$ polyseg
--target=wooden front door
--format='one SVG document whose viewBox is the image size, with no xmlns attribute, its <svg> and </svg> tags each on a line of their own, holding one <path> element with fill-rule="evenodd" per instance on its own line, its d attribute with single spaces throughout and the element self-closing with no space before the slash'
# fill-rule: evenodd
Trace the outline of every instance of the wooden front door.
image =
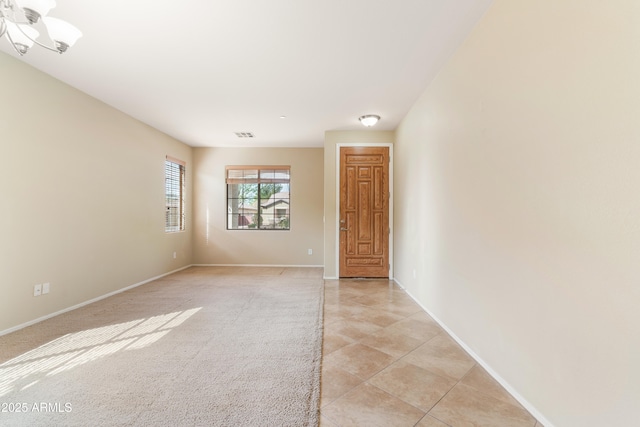
<svg viewBox="0 0 640 427">
<path fill-rule="evenodd" d="M 340 277 L 374 277 L 389 278 L 389 147 L 341 147 L 340 158 Z"/>
</svg>

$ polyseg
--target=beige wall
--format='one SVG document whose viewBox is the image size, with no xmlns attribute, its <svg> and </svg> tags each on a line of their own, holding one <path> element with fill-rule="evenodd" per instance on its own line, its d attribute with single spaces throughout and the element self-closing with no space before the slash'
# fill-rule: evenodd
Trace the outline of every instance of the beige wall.
<svg viewBox="0 0 640 427">
<path fill-rule="evenodd" d="M 191 179 L 191 148 L 141 123 L 5 54 L 0 52 L 0 73 L 5 83 L 0 104 L 0 147 L 4 160 L 0 172 L 2 191 L 0 204 L 0 333 L 23 324 L 148 279 L 191 264 L 191 219 L 187 217 L 187 232 L 164 234 L 164 159 L 167 154 L 187 161 L 187 178 Z M 33 297 L 33 286 L 45 282 L 51 282 L 51 294 Z M 177 251 L 177 259 L 172 258 L 173 251 Z"/>
<path fill-rule="evenodd" d="M 324 254 L 325 267 L 324 274 L 325 278 L 338 278 L 338 266 L 336 262 L 336 235 L 338 228 L 338 220 L 336 216 L 336 158 L 337 148 L 339 144 L 360 144 L 364 145 L 371 144 L 393 144 L 396 134 L 392 131 L 361 130 L 363 131 L 325 131 L 324 154 Z"/>
<path fill-rule="evenodd" d="M 322 203 L 323 161 L 322 148 L 195 148 L 194 153 L 196 172 L 194 184 L 194 223 L 195 227 L 194 242 L 194 263 L 199 264 L 233 265 L 237 264 L 260 265 L 312 265 L 319 266 L 323 265 L 322 242 Z M 226 165 L 291 165 L 291 231 L 264 230 L 226 230 L 226 217 L 227 213 L 225 171 Z M 308 256 L 308 249 L 312 249 L 313 254 Z"/>
<path fill-rule="evenodd" d="M 591 1 L 567 0 L 496 0 L 482 21 L 418 101 L 398 129 L 395 150 L 395 274 L 398 281 L 540 414 L 547 418 L 545 425 L 572 426 L 637 425 L 640 396 L 640 233 L 640 84 L 640 3 L 634 0 Z"/>
</svg>

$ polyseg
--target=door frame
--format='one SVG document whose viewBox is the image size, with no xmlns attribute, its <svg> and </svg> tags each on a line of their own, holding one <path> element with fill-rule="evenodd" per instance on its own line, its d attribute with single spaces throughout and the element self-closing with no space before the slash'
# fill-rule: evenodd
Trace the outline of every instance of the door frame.
<svg viewBox="0 0 640 427">
<path fill-rule="evenodd" d="M 340 278 L 340 227 L 339 223 L 340 217 L 340 165 L 341 167 L 340 157 L 341 147 L 387 147 L 389 150 L 389 191 L 390 195 L 388 204 L 389 224 L 390 231 L 389 238 L 389 280 L 394 280 L 394 255 L 393 244 L 394 240 L 393 203 L 393 167 L 394 163 L 393 150 L 393 143 L 366 143 L 340 143 L 336 144 L 336 210 L 335 237 L 336 235 L 335 260 L 336 276 Z"/>
</svg>

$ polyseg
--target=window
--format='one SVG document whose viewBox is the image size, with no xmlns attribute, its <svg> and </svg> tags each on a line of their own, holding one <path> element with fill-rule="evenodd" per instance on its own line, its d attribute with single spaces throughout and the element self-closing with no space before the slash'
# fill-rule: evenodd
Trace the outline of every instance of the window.
<svg viewBox="0 0 640 427">
<path fill-rule="evenodd" d="M 185 162 L 167 156 L 165 163 L 165 198 L 166 202 L 165 223 L 165 231 L 170 232 L 185 231 Z"/>
<path fill-rule="evenodd" d="M 227 230 L 290 230 L 290 166 L 227 166 L 226 171 L 227 197 Z"/>
</svg>

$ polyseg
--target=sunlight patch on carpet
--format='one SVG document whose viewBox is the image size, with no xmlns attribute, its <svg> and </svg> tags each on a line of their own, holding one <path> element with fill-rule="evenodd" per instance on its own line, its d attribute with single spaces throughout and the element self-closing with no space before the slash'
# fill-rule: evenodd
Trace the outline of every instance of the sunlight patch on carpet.
<svg viewBox="0 0 640 427">
<path fill-rule="evenodd" d="M 200 307 L 180 312 L 175 312 L 102 327 L 89 329 L 65 335 L 0 365 L 0 397 L 4 396 L 16 389 L 25 390 L 37 384 L 42 377 L 56 375 L 92 361 L 112 355 L 122 350 L 141 349 L 151 345 L 199 311 Z"/>
</svg>

